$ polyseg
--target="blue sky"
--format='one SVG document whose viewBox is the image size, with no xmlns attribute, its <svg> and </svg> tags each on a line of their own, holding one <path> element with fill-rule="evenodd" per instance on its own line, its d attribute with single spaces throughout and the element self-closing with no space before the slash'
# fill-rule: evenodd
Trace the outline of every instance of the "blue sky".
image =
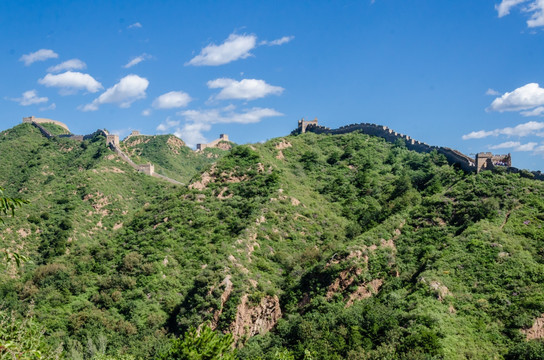
<svg viewBox="0 0 544 360">
<path fill-rule="evenodd" d="M 544 50 L 544 0 L 466 0 L 446 1 L 426 0 L 296 1 L 233 1 L 0 1 L 0 128 L 5 129 L 20 123 L 22 117 L 31 115 L 55 119 L 66 123 L 74 133 L 90 133 L 99 127 L 124 135 L 135 129 L 145 134 L 175 133 L 190 145 L 214 139 L 225 132 L 237 143 L 256 142 L 289 134 L 300 118 L 318 118 L 321 124 L 332 127 L 361 122 L 382 124 L 430 144 L 452 147 L 468 154 L 484 151 L 513 154 L 513 166 L 544 171 L 544 87 Z"/>
</svg>

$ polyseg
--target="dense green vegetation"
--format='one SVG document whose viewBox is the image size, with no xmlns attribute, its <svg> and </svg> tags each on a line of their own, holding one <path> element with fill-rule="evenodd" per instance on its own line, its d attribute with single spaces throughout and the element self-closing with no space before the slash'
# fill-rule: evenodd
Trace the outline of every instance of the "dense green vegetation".
<svg viewBox="0 0 544 360">
<path fill-rule="evenodd" d="M 179 181 L 186 184 L 191 178 L 199 173 L 227 152 L 217 148 L 208 148 L 201 152 L 195 152 L 185 145 L 183 141 L 172 135 L 165 135 L 145 136 L 141 135 L 139 136 L 132 136 L 121 142 L 121 148 L 138 164 L 142 164 L 150 162 L 155 165 L 155 171 L 158 173 Z"/>
<path fill-rule="evenodd" d="M 263 144 L 236 147 L 221 156 L 187 160 L 182 171 L 180 159 L 186 148 L 180 145 L 174 153 L 166 137 L 153 137 L 151 142 L 126 145 L 126 151 L 161 166 L 167 176 L 181 172 L 194 175 L 187 186 L 176 186 L 135 172 L 105 147 L 103 136 L 82 142 L 59 138 L 46 140 L 31 125 L 23 124 L 0 134 L 0 145 L 5 171 L 0 174 L 0 184 L 13 196 L 31 201 L 1 227 L 0 247 L 19 252 L 31 259 L 20 268 L 5 264 L 0 275 L 1 316 L 16 325 L 27 321 L 31 310 L 32 325 L 44 330 L 39 349 L 63 349 L 60 358 L 88 359 L 191 358 L 191 351 L 217 358 L 262 359 L 525 359 L 544 359 L 543 340 L 527 340 L 526 332 L 544 312 L 544 183 L 501 171 L 467 174 L 447 164 L 442 155 L 410 152 L 402 145 L 357 133 L 336 136 L 308 134 L 275 139 Z M 237 352 L 225 351 L 232 340 L 237 344 Z M 194 331 L 205 323 L 201 334 Z"/>
</svg>

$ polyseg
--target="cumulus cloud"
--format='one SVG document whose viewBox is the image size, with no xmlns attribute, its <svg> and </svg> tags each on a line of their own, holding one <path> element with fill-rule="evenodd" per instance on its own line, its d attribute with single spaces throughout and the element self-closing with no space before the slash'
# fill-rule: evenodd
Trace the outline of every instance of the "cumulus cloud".
<svg viewBox="0 0 544 360">
<path fill-rule="evenodd" d="M 145 54 L 143 54 L 132 59 L 125 65 L 123 67 L 125 68 L 129 68 L 134 66 L 145 60 L 147 60 L 151 58 L 151 55 L 150 55 L 143 53 Z"/>
<path fill-rule="evenodd" d="M 162 95 L 158 97 L 153 101 L 152 106 L 157 109 L 165 109 L 178 108 L 187 106 L 192 99 L 188 94 L 182 91 L 172 91 Z"/>
<path fill-rule="evenodd" d="M 253 35 L 242 35 L 232 34 L 220 45 L 210 44 L 202 49 L 199 55 L 196 56 L 184 65 L 203 66 L 216 66 L 226 64 L 239 59 L 243 59 L 252 56 L 250 52 L 256 45 L 257 36 Z"/>
<path fill-rule="evenodd" d="M 526 123 L 520 124 L 514 127 L 507 127 L 500 129 L 496 129 L 488 131 L 483 130 L 477 131 L 472 132 L 468 134 L 462 136 L 462 140 L 476 139 L 487 138 L 485 137 L 502 135 L 509 136 L 515 136 L 522 137 L 532 135 L 540 136 L 544 136 L 541 129 L 544 129 L 544 122 L 539 122 L 531 121 Z"/>
<path fill-rule="evenodd" d="M 237 99 L 252 100 L 264 97 L 268 95 L 278 95 L 282 93 L 284 89 L 282 87 L 269 85 L 265 81 L 256 79 L 245 79 L 238 81 L 227 78 L 221 78 L 210 81 L 208 81 L 207 86 L 212 89 L 217 88 L 223 89 L 216 96 L 217 99 Z"/>
<path fill-rule="evenodd" d="M 68 71 L 63 73 L 54 75 L 52 74 L 48 74 L 43 78 L 38 80 L 39 83 L 48 87 L 57 87 L 61 88 L 61 94 L 64 95 L 72 94 L 80 90 L 84 89 L 93 94 L 103 88 L 101 84 L 88 74 L 77 72 Z"/>
<path fill-rule="evenodd" d="M 86 67 L 86 63 L 78 59 L 71 59 L 56 65 L 48 68 L 47 71 L 51 73 L 53 73 L 70 70 L 78 70 L 85 69 Z"/>
<path fill-rule="evenodd" d="M 150 116 L 151 114 L 151 109 L 144 109 L 141 114 L 143 115 L 141 116 Z"/>
<path fill-rule="evenodd" d="M 134 23 L 128 26 L 127 28 L 130 29 L 142 28 L 142 24 L 139 22 L 135 22 L 137 23 Z"/>
<path fill-rule="evenodd" d="M 109 88 L 91 103 L 86 105 L 81 108 L 84 111 L 96 111 L 100 105 L 108 103 L 116 103 L 122 108 L 128 108 L 135 101 L 146 97 L 146 90 L 149 84 L 148 80 L 137 75 L 132 74 L 124 77 L 116 84 Z"/>
<path fill-rule="evenodd" d="M 544 89 L 540 87 L 538 83 L 529 83 L 511 92 L 507 92 L 500 97 L 497 97 L 488 108 L 487 111 L 497 111 L 501 112 L 508 111 L 513 111 L 528 110 L 539 106 L 544 105 Z"/>
<path fill-rule="evenodd" d="M 175 135 L 183 139 L 187 145 L 192 147 L 199 143 L 203 143 L 207 142 L 205 136 L 201 133 L 211 130 L 213 124 L 232 124 L 230 123 L 245 124 L 256 123 L 268 117 L 282 116 L 283 114 L 273 109 L 256 107 L 237 112 L 234 106 L 230 105 L 224 108 L 203 110 L 188 110 L 177 113 L 184 118 L 185 122 L 182 127 L 177 123 L 169 119 L 158 126 L 157 130 L 162 132 L 173 131 Z"/>
<path fill-rule="evenodd" d="M 501 0 L 503 1 L 499 4 L 495 6 L 498 13 L 499 18 L 510 14 L 511 9 L 521 4 L 527 4 L 521 7 L 521 12 L 530 14 L 530 19 L 526 21 L 529 28 L 544 26 L 544 0 Z"/>
<path fill-rule="evenodd" d="M 20 105 L 27 106 L 35 104 L 44 103 L 48 101 L 48 97 L 38 97 L 37 92 L 36 90 L 29 90 L 24 92 L 20 98 L 14 98 L 10 100 L 15 101 L 19 103 Z"/>
<path fill-rule="evenodd" d="M 275 40 L 269 41 L 264 41 L 260 42 L 260 45 L 277 46 L 282 45 L 291 41 L 294 39 L 294 36 L 285 36 L 283 37 Z"/>
<path fill-rule="evenodd" d="M 21 58 L 18 60 L 24 62 L 25 66 L 28 66 L 35 62 L 42 61 L 53 58 L 58 58 L 58 54 L 53 51 L 54 50 L 46 49 L 41 49 L 35 52 L 23 55 L 22 54 Z"/>
</svg>

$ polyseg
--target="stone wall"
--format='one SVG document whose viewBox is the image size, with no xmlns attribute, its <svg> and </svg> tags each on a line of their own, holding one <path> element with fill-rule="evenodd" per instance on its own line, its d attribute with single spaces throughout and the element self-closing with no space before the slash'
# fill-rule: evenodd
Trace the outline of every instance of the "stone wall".
<svg viewBox="0 0 544 360">
<path fill-rule="evenodd" d="M 119 147 L 119 135 L 110 134 L 105 130 L 99 129 L 92 134 L 84 135 L 80 135 L 68 134 L 55 136 L 42 126 L 39 124 L 44 123 L 53 123 L 62 127 L 69 131 L 67 126 L 60 122 L 48 119 L 43 119 L 32 117 L 23 118 L 23 123 L 29 123 L 39 129 L 42 134 L 49 139 L 55 137 L 69 138 L 78 141 L 90 139 L 97 135 L 103 135 L 106 139 L 106 145 L 133 168 L 139 172 L 165 180 L 174 184 L 181 185 L 181 183 L 177 181 L 156 173 L 154 171 L 154 165 L 150 163 L 138 165 L 131 160 Z M 228 135 L 223 134 L 219 140 L 227 139 L 225 140 L 228 141 Z M 133 131 L 131 135 L 134 136 L 139 135 L 139 132 Z"/>
<path fill-rule="evenodd" d="M 28 117 L 24 117 L 23 119 L 23 123 L 35 123 L 39 124 L 44 123 L 51 123 L 59 126 L 70 132 L 69 128 L 63 123 L 55 120 L 43 118 L 36 118 L 35 116 L 32 116 Z"/>
<path fill-rule="evenodd" d="M 299 120 L 298 127 L 293 133 L 298 133 L 311 132 L 319 134 L 344 134 L 356 131 L 359 131 L 365 134 L 382 138 L 388 142 L 395 143 L 400 140 L 403 141 L 408 149 L 422 153 L 429 153 L 435 151 L 445 156 L 449 163 L 454 164 L 458 164 L 460 168 L 466 171 L 475 171 L 475 160 L 464 154 L 456 150 L 444 147 L 431 146 L 425 143 L 411 138 L 410 136 L 398 133 L 386 126 L 368 123 L 350 124 L 336 129 L 332 129 L 319 125 L 316 119 L 312 121 Z"/>
<path fill-rule="evenodd" d="M 227 134 L 220 134 L 220 137 L 217 139 L 211 142 L 206 144 L 202 144 L 200 143 L 196 145 L 196 149 L 197 151 L 201 151 L 207 148 L 213 148 L 217 146 L 221 141 L 229 142 L 229 138 Z"/>
</svg>

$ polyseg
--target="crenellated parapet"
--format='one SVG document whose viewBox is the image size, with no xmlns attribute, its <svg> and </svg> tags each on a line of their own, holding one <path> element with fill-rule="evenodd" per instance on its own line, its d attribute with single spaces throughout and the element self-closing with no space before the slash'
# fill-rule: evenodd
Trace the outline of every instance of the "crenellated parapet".
<svg viewBox="0 0 544 360">
<path fill-rule="evenodd" d="M 206 144 L 202 143 L 196 144 L 196 151 L 201 151 L 207 148 L 216 148 L 222 142 L 230 142 L 229 137 L 227 134 L 220 134 L 219 138 L 211 142 Z"/>
<path fill-rule="evenodd" d="M 49 139 L 55 137 L 67 138 L 78 141 L 90 139 L 97 135 L 103 135 L 106 139 L 106 145 L 133 168 L 137 171 L 145 174 L 151 176 L 163 179 L 174 184 L 181 185 L 181 183 L 162 175 L 155 173 L 154 165 L 150 163 L 146 164 L 137 164 L 132 161 L 129 156 L 122 151 L 119 146 L 119 136 L 115 134 L 110 134 L 105 130 L 99 129 L 92 134 L 84 135 L 64 134 L 66 135 L 54 135 L 42 126 L 43 123 L 51 123 L 60 126 L 69 131 L 66 125 L 58 121 L 47 119 L 37 118 L 32 116 L 23 118 L 23 123 L 29 123 L 39 129 L 42 134 Z M 139 131 L 133 131 L 131 136 L 136 136 L 140 135 Z M 228 136 L 225 135 L 227 140 L 228 142 Z"/>
<path fill-rule="evenodd" d="M 47 123 L 51 123 L 61 127 L 70 132 L 70 131 L 66 124 L 62 123 L 62 122 L 50 119 L 44 118 L 38 118 L 34 116 L 29 116 L 31 117 L 24 117 L 23 119 L 23 123 L 33 123 L 40 124 Z"/>
<path fill-rule="evenodd" d="M 456 150 L 443 147 L 431 146 L 423 142 L 414 139 L 407 135 L 399 133 L 391 129 L 386 126 L 369 123 L 356 123 L 343 126 L 336 129 L 332 129 L 319 125 L 316 119 L 312 121 L 299 120 L 297 129 L 292 132 L 295 134 L 300 134 L 306 132 L 313 132 L 319 134 L 344 134 L 358 131 L 365 134 L 382 138 L 388 142 L 395 143 L 400 140 L 403 141 L 408 149 L 422 153 L 428 153 L 435 151 L 445 156 L 449 163 L 456 164 L 462 169 L 468 172 L 476 170 L 475 164 L 475 160 L 464 154 Z"/>
</svg>

